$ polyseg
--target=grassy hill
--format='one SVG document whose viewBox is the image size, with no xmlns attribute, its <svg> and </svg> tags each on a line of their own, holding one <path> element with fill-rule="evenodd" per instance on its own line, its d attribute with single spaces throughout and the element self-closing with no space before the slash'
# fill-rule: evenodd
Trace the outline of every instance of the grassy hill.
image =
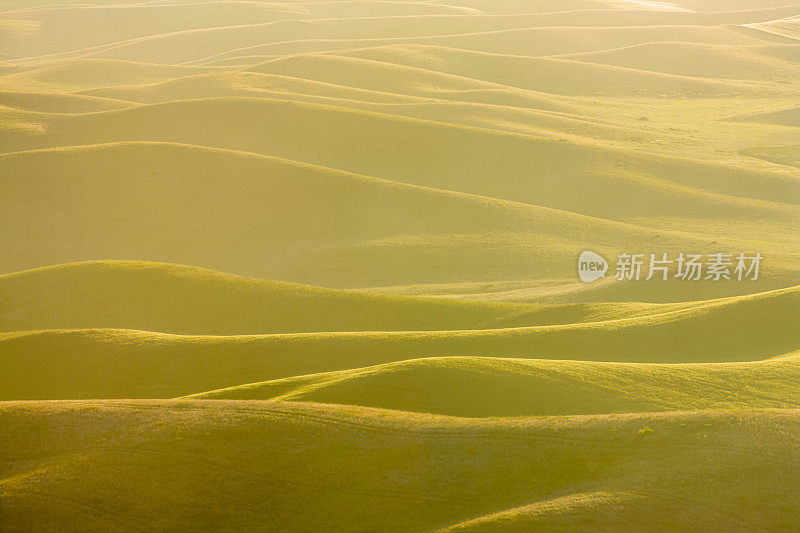
<svg viewBox="0 0 800 533">
<path fill-rule="evenodd" d="M 506 531 L 591 529 L 597 531 L 639 530 L 724 529 L 732 531 L 789 530 L 800 520 L 795 502 L 799 497 L 797 444 L 800 432 L 797 410 L 705 411 L 690 413 L 629 414 L 511 419 L 465 419 L 341 406 L 263 402 L 197 401 L 8 402 L 0 406 L 0 427 L 13 429 L 2 442 L 2 504 L 7 521 L 45 530 L 53 525 L 90 531 L 124 530 L 147 524 L 167 530 L 192 522 L 212 528 L 317 530 L 321 529 L 423 531 Z M 769 499 L 752 499 L 754 492 Z"/>
<path fill-rule="evenodd" d="M 767 21 L 748 24 L 746 26 L 769 34 L 779 36 L 796 41 L 800 39 L 800 17 L 795 13 L 785 17 L 777 18 Z"/>
<path fill-rule="evenodd" d="M 578 253 L 589 247 L 614 255 L 632 247 L 660 250 L 719 248 L 735 251 L 755 248 L 754 243 L 679 232 L 670 233 L 539 206 L 395 182 L 248 153 L 174 144 L 133 142 L 22 152 L 0 156 L 0 167 L 10 178 L 2 201 L 6 232 L 4 239 L 17 252 L 4 256 L 3 269 L 13 271 L 36 266 L 93 259 L 141 259 L 203 266 L 246 275 L 344 287 L 430 282 L 475 281 L 490 279 L 572 278 Z M 682 283 L 593 285 L 590 289 L 615 292 L 617 299 L 630 300 L 647 291 L 652 299 L 689 300 L 705 289 L 711 297 L 790 285 L 798 279 L 795 250 L 787 243 L 760 242 L 759 251 L 770 256 L 771 270 L 757 283 Z M 789 231 L 796 207 L 755 202 L 731 199 L 725 204 L 694 192 L 701 202 L 717 208 L 784 220 Z M 37 196 L 41 211 L 26 209 L 25 200 Z M 554 182 L 553 195 L 569 198 Z M 775 194 L 792 183 L 776 181 Z M 73 190 L 92 190 L 88 195 L 73 195 Z M 94 169 L 92 175 L 83 172 L 88 163 Z"/>
<path fill-rule="evenodd" d="M 793 107 L 770 112 L 751 115 L 746 115 L 735 117 L 740 120 L 749 120 L 771 124 L 795 127 L 800 127 L 800 106 Z"/>
<path fill-rule="evenodd" d="M 421 44 L 502 54 L 523 55 L 532 57 L 598 51 L 658 41 L 690 42 L 707 44 L 754 45 L 775 44 L 775 36 L 756 32 L 752 35 L 745 34 L 735 26 L 695 26 L 674 24 L 651 26 L 616 26 L 594 27 L 575 25 L 527 27 L 438 35 L 434 34 L 415 37 L 374 38 L 368 39 L 328 38 L 281 40 L 239 48 L 209 56 L 191 63 L 214 65 L 251 65 L 276 56 L 302 53 L 325 52 L 397 44 Z M 522 10 L 528 9 L 534 4 L 530 2 L 517 3 L 513 9 Z M 792 43 L 787 39 L 781 39 L 780 43 Z M 492 9 L 494 5 L 481 7 Z"/>
<path fill-rule="evenodd" d="M 625 233 L 647 237 L 648 231 L 609 222 L 587 223 L 591 219 L 568 213 L 487 198 L 413 186 L 251 154 L 172 144 L 126 143 L 3 155 L 1 164 L 12 178 L 3 211 L 9 221 L 30 217 L 26 231 L 6 236 L 22 253 L 14 257 L 28 259 L 28 264 L 6 263 L 6 269 L 13 270 L 33 264 L 82 260 L 94 257 L 123 258 L 135 257 L 208 266 L 253 275 L 268 271 L 271 260 L 292 258 L 290 253 L 319 253 L 349 244 L 402 235 L 424 240 L 427 236 L 476 233 L 488 231 L 499 233 L 529 231 L 531 242 L 551 243 L 575 234 L 583 226 L 605 227 L 606 239 L 621 239 Z M 59 197 L 57 208 L 31 218 L 19 200 L 41 194 L 42 203 Z M 421 265 L 386 265 L 374 274 L 385 278 L 400 267 L 418 271 Z M 315 261 L 321 268 L 341 270 L 342 261 L 322 258 Z M 82 170 L 89 159 L 103 180 L 98 182 Z M 74 196 L 67 191 L 87 187 L 91 182 L 95 196 Z M 544 246 L 539 256 L 529 256 L 527 263 L 547 264 Z M 221 246 L 232 252 L 223 257 L 212 251 Z M 487 261 L 491 250 L 473 249 Z M 71 219 L 70 227 L 62 225 L 64 215 Z M 443 267 L 460 261 L 453 255 Z M 364 273 L 363 265 L 349 275 Z M 68 230 L 69 240 L 58 237 Z M 573 271 L 571 253 L 567 269 Z M 47 248 L 36 245 L 49 240 Z M 459 268 L 474 268 L 469 262 Z"/>
<path fill-rule="evenodd" d="M 782 165 L 800 167 L 800 145 L 795 146 L 775 147 L 766 147 L 756 148 L 743 152 L 747 155 L 776 163 Z"/>
<path fill-rule="evenodd" d="M 223 3 L 209 2 L 190 5 L 185 4 L 115 5 L 88 5 L 81 9 L 68 6 L 53 5 L 13 11 L 13 17 L 34 23 L 36 30 L 32 32 L 12 32 L 2 41 L 1 51 L 15 57 L 37 56 L 75 50 L 82 50 L 129 40 L 179 31 L 261 22 L 270 22 L 291 16 L 300 19 L 304 18 L 303 10 L 284 5 L 280 6 L 242 2 Z M 59 32 L 59 39 L 51 38 L 54 32 Z"/>
<path fill-rule="evenodd" d="M 675 217 L 688 212 L 697 204 L 732 204 L 731 211 L 739 207 L 738 198 L 795 204 L 800 196 L 797 178 L 776 172 L 758 171 L 725 165 L 625 151 L 591 144 L 562 142 L 480 129 L 467 128 L 333 107 L 276 100 L 245 98 L 221 98 L 172 102 L 109 112 L 51 118 L 43 135 L 10 135 L 4 145 L 6 151 L 11 151 L 116 141 L 161 141 L 240 150 L 274 156 L 414 184 L 485 195 L 610 217 L 622 207 L 613 198 L 622 186 L 636 194 L 636 201 L 622 217 L 662 214 L 653 196 L 669 195 L 688 205 L 669 204 Z M 507 169 L 500 181 L 486 179 L 499 168 Z M 199 120 L 219 125 L 213 129 L 193 127 Z M 561 175 L 571 176 L 572 185 L 555 180 Z M 599 194 L 608 202 L 596 201 Z"/>
<path fill-rule="evenodd" d="M 6 149 L 17 150 L 111 141 L 154 140 L 249 151 L 405 183 L 496 198 L 662 228 L 680 226 L 689 231 L 710 232 L 721 238 L 746 221 L 757 239 L 780 232 L 790 241 L 796 240 L 799 195 L 797 178 L 782 172 L 653 155 L 583 143 L 571 143 L 421 121 L 315 105 L 256 99 L 225 98 L 167 103 L 118 111 L 73 116 L 35 117 L 34 125 L 45 119 L 44 134 L 22 130 L 7 136 Z M 213 130 L 202 126 L 209 123 L 219 124 Z M 497 169 L 504 169 L 501 179 L 496 179 Z M 198 263 L 181 259 L 175 262 Z"/>
<path fill-rule="evenodd" d="M 533 8 L 517 1 L 510 13 L 469 16 L 462 12 L 443 14 L 371 14 L 357 8 L 359 16 L 319 17 L 312 22 L 290 11 L 282 20 L 182 30 L 130 39 L 78 51 L 64 50 L 62 57 L 79 55 L 171 64 L 195 61 L 233 50 L 241 50 L 267 43 L 314 40 L 319 38 L 368 40 L 375 39 L 423 39 L 427 37 L 472 34 L 527 28 L 553 27 L 620 28 L 663 26 L 718 26 L 748 24 L 754 21 L 777 21 L 757 30 L 762 39 L 792 39 L 791 20 L 782 30 L 772 31 L 782 23 L 776 20 L 797 15 L 792 5 L 758 7 L 741 11 L 697 12 L 661 11 L 655 19 L 652 11 L 635 4 L 626 9 L 603 2 L 588 9 L 547 8 L 538 3 L 533 3 Z M 497 8 L 487 7 L 487 12 Z"/>
<path fill-rule="evenodd" d="M 535 58 L 505 54 L 494 54 L 440 47 L 403 45 L 397 45 L 342 53 L 344 55 L 418 68 L 431 69 L 455 75 L 474 77 L 513 87 L 559 94 L 573 95 L 602 93 L 616 96 L 658 94 L 674 95 L 723 94 L 747 89 L 708 78 L 693 79 L 685 75 L 675 75 L 660 67 L 657 74 L 645 71 L 638 66 L 630 67 L 626 65 L 608 63 L 600 65 L 567 59 Z M 656 63 L 651 57 L 649 64 Z M 268 62 L 268 67 L 276 62 Z"/>
<path fill-rule="evenodd" d="M 652 42 L 598 52 L 560 56 L 560 58 L 645 70 L 649 70 L 681 76 L 708 78 L 749 80 L 788 80 L 797 77 L 800 66 L 796 61 L 787 61 L 779 59 L 782 51 L 787 50 L 795 51 L 795 47 L 790 45 L 754 46 L 748 47 L 725 45 L 688 43 L 684 42 Z"/>
<path fill-rule="evenodd" d="M 238 386 L 189 396 L 202 399 L 273 400 L 353 405 L 469 417 L 541 416 L 715 409 L 800 408 L 795 385 L 800 377 L 800 358 L 796 355 L 749 363 L 644 364 L 459 357 L 417 359 L 352 370 L 309 375 Z"/>
<path fill-rule="evenodd" d="M 62 113 L 80 113 L 104 111 L 131 107 L 136 104 L 119 100 L 99 97 L 68 94 L 55 94 L 32 92 L 5 92 L 0 94 L 0 105 L 27 111 Z"/>
<path fill-rule="evenodd" d="M 107 398 L 161 398 L 181 396 L 251 383 L 321 372 L 352 369 L 418 358 L 467 355 L 522 358 L 661 363 L 727 362 L 761 360 L 795 351 L 800 343 L 796 320 L 800 291 L 797 287 L 760 294 L 713 301 L 686 308 L 614 320 L 545 326 L 459 331 L 343 332 L 226 336 L 185 336 L 127 330 L 91 329 L 5 333 L 0 338 L 0 362 L 9 378 L 0 391 L 2 399 Z"/>
<path fill-rule="evenodd" d="M 676 94 L 707 94 L 731 92 L 742 89 L 719 82 L 685 79 L 631 70 L 554 59 L 519 57 L 498 54 L 494 55 L 444 48 L 394 45 L 394 46 L 344 52 L 333 56 L 301 55 L 269 60 L 247 70 L 285 75 L 290 72 L 300 72 L 305 77 L 334 83 L 346 80 L 353 85 L 371 89 L 388 88 L 388 80 L 379 73 L 393 73 L 401 79 L 400 88 L 404 79 L 425 81 L 433 76 L 440 78 L 445 74 L 483 81 L 514 88 L 569 95 L 595 94 L 599 86 L 607 94 L 621 95 Z M 594 80 L 592 84 L 586 82 L 590 79 Z"/>
<path fill-rule="evenodd" d="M 290 76 L 283 76 L 236 70 L 236 71 L 223 70 L 185 76 L 154 84 L 128 85 L 119 85 L 81 91 L 83 95 L 111 96 L 141 103 L 154 103 L 185 99 L 232 96 L 275 98 L 315 101 L 319 103 L 336 103 L 354 105 L 358 103 L 407 103 L 419 101 L 421 97 L 416 97 L 387 92 L 368 90 L 302 79 Z"/>
<path fill-rule="evenodd" d="M 798 6 L 787 0 L 511 0 L 260 2 L 233 0 L 159 0 L 155 2 L 0 0 L 0 531 L 245 531 L 552 532 L 798 531 L 800 524 L 800 228 L 800 42 Z M 675 276 L 678 254 L 700 254 L 706 265 L 715 253 L 762 255 L 758 280 L 684 281 Z M 577 257 L 589 249 L 610 263 L 605 278 L 584 284 L 576 270 Z M 619 254 L 643 255 L 640 281 L 615 280 Z M 650 255 L 674 260 L 668 280 L 646 280 Z"/>
<path fill-rule="evenodd" d="M 185 67 L 147 63 L 99 59 L 77 59 L 73 60 L 55 61 L 40 65 L 35 65 L 0 76 L 0 89 L 7 91 L 32 91 L 54 93 L 72 92 L 94 88 L 120 84 L 124 85 L 150 83 L 171 79 L 177 76 L 204 72 L 208 70 L 200 67 Z"/>
<path fill-rule="evenodd" d="M 225 335 L 314 331 L 360 331 L 477 329 L 484 325 L 525 315 L 519 319 L 535 323 L 550 320 L 568 320 L 569 313 L 544 312 L 545 307 L 516 304 L 470 302 L 454 300 L 405 297 L 333 290 L 273 281 L 241 277 L 198 268 L 156 263 L 111 261 L 77 263 L 0 276 L 0 291 L 3 295 L 0 311 L 0 323 L 5 331 L 96 327 L 147 330 L 167 333 Z M 539 308 L 543 318 L 537 318 Z"/>
</svg>

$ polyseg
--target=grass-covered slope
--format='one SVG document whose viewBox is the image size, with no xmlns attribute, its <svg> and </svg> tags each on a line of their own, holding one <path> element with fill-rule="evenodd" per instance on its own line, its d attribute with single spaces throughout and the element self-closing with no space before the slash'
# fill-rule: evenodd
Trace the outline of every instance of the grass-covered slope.
<svg viewBox="0 0 800 533">
<path fill-rule="evenodd" d="M 754 215 L 756 210 L 768 213 L 786 203 L 795 208 L 800 202 L 800 187 L 796 176 L 700 161 L 611 148 L 592 143 L 573 143 L 409 119 L 330 106 L 278 100 L 232 97 L 171 102 L 109 112 L 49 118 L 44 134 L 10 134 L 3 147 L 7 151 L 126 141 L 153 141 L 172 142 L 252 152 L 412 184 L 507 199 L 608 218 L 625 219 L 659 215 L 698 216 L 699 209 L 732 217 Z M 627 210 L 616 198 L 625 192 Z"/>
<path fill-rule="evenodd" d="M 630 362 L 675 363 L 757 361 L 798 350 L 800 335 L 797 324 L 799 290 L 795 287 L 756 295 L 717 300 L 675 310 L 609 321 L 544 326 L 460 331 L 336 332 L 235 336 L 184 336 L 126 330 L 92 329 L 5 333 L 0 336 L 0 366 L 6 369 L 7 379 L 0 389 L 1 399 L 114 398 L 169 398 L 245 384 L 328 371 L 343 370 L 432 356 L 483 356 Z"/>
<path fill-rule="evenodd" d="M 796 354 L 776 359 L 746 363 L 646 364 L 455 357 L 419 359 L 352 370 L 302 376 L 240 386 L 194 395 L 193 398 L 214 399 L 308 401 L 335 404 L 344 404 L 470 417 L 566 415 L 711 409 L 800 408 L 796 385 L 800 376 L 800 359 Z"/>
<path fill-rule="evenodd" d="M 682 76 L 706 78 L 738 80 L 788 80 L 797 76 L 800 71 L 800 65 L 796 61 L 784 60 L 780 57 L 797 49 L 791 45 L 755 46 L 748 47 L 738 46 L 690 43 L 686 42 L 652 42 L 649 43 L 584 54 L 569 54 L 560 58 L 645 70 Z"/>
<path fill-rule="evenodd" d="M 505 54 L 494 54 L 440 47 L 400 45 L 345 52 L 341 55 L 426 70 L 434 69 L 439 72 L 484 80 L 515 88 L 541 91 L 547 93 L 571 95 L 601 94 L 619 96 L 642 96 L 659 94 L 688 96 L 693 95 L 729 94 L 748 89 L 729 82 L 713 79 L 708 74 L 703 78 L 675 74 L 666 69 L 659 69 L 658 73 L 641 69 L 639 64 L 635 68 L 597 61 L 602 64 L 558 58 L 535 58 Z M 785 66 L 787 74 L 794 72 L 794 65 L 790 63 Z M 268 62 L 265 66 L 270 72 L 273 65 L 280 62 Z M 649 64 L 658 64 L 652 57 Z"/>
<path fill-rule="evenodd" d="M 201 266 L 245 275 L 345 287 L 397 285 L 413 283 L 551 279 L 574 282 L 575 259 L 586 248 L 608 253 L 608 257 L 634 248 L 652 252 L 719 248 L 733 253 L 756 248 L 766 256 L 761 281 L 744 283 L 598 284 L 584 289 L 604 291 L 604 299 L 631 300 L 670 301 L 729 295 L 796 284 L 799 280 L 795 247 L 774 240 L 757 242 L 676 231 L 669 232 L 528 204 L 402 183 L 238 151 L 165 143 L 128 142 L 12 153 L 0 156 L 0 169 L 7 177 L 4 196 L 0 197 L 0 232 L 8 252 L 0 260 L 6 273 L 49 264 L 99 259 L 139 259 Z M 708 199 L 696 192 L 691 194 L 709 208 L 784 220 L 788 230 L 797 208 L 781 203 L 758 209 L 758 201 Z M 776 183 L 775 193 L 792 183 Z M 645 194 L 662 197 L 656 188 Z M 39 210 L 27 207 L 33 198 Z"/>
<path fill-rule="evenodd" d="M 789 108 L 766 112 L 748 115 L 741 115 L 735 118 L 740 120 L 749 121 L 762 122 L 768 124 L 780 125 L 792 127 L 800 127 L 800 106 L 794 106 Z"/>
<path fill-rule="evenodd" d="M 543 307 L 518 304 L 468 302 L 448 299 L 402 297 L 326 289 L 260 279 L 246 278 L 198 268 L 156 263 L 120 261 L 96 261 L 56 266 L 0 276 L 0 329 L 7 331 L 73 328 L 123 328 L 181 334 L 225 335 L 317 331 L 370 331 L 475 329 L 504 320 L 530 320 L 532 324 L 569 318 L 569 308 L 563 308 L 563 313 L 535 313 Z"/>
<path fill-rule="evenodd" d="M 789 531 L 800 519 L 796 502 L 800 497 L 800 421 L 796 410 L 704 411 L 693 413 L 630 414 L 494 420 L 454 418 L 350 407 L 264 402 L 189 401 L 4 403 L 0 408 L 0 459 L 5 477 L 0 481 L 0 503 L 6 523 L 30 529 L 131 530 L 141 526 L 169 530 L 196 523 L 211 529 L 433 531 L 442 528 L 459 531 L 635 531 L 717 530 L 736 531 Z"/>
<path fill-rule="evenodd" d="M 49 62 L 42 65 L 37 64 L 17 69 L 0 77 L 0 88 L 5 91 L 35 91 L 47 93 L 69 93 L 94 88 L 115 85 L 145 84 L 171 79 L 175 77 L 205 72 L 209 69 L 198 67 L 187 67 L 102 59 L 77 59 Z"/>
<path fill-rule="evenodd" d="M 257 2 L 233 0 L 170 0 L 122 4 L 117 0 L 0 0 L 0 531 L 132 531 L 665 532 L 685 531 L 790 532 L 800 528 L 800 193 L 799 161 L 800 19 L 792 0 L 512 0 Z M 660 255 L 762 253 L 758 281 L 615 281 L 617 254 L 644 254 Z M 575 262 L 585 249 L 601 254 L 611 265 L 605 279 L 582 283 Z"/>
<path fill-rule="evenodd" d="M 385 262 L 373 270 L 354 253 L 336 255 L 336 249 L 366 242 L 365 253 L 376 253 L 381 247 L 368 245 L 374 240 L 404 236 L 423 245 L 428 240 L 456 241 L 452 234 L 478 237 L 487 231 L 499 234 L 527 232 L 529 241 L 542 243 L 536 255 L 520 249 L 517 253 L 546 266 L 550 260 L 548 250 L 563 246 L 563 241 L 589 231 L 597 242 L 621 241 L 627 233 L 631 239 L 655 238 L 657 233 L 543 208 L 398 183 L 246 153 L 170 144 L 127 143 L 10 154 L 2 157 L 3 174 L 9 176 L 3 198 L 4 240 L 13 252 L 4 256 L 4 267 L 9 272 L 41 264 L 53 264 L 96 258 L 121 259 L 137 258 L 205 266 L 263 278 L 279 262 L 292 262 L 297 272 L 308 267 L 309 260 L 291 261 L 295 254 L 318 256 L 309 266 L 353 279 L 392 278 L 405 268 L 420 277 L 431 274 L 418 254 L 415 261 Z M 470 262 L 439 252 L 437 269 L 456 268 L 474 270 L 489 261 L 498 261 L 496 250 L 475 247 L 469 252 L 483 258 Z M 31 211 L 24 202 L 36 197 L 43 210 Z M 516 242 L 499 243 L 510 254 Z M 566 268 L 572 273 L 573 252 L 569 254 Z M 84 172 L 87 163 L 95 170 L 91 175 Z M 91 191 L 81 195 L 70 194 L 76 190 Z"/>
<path fill-rule="evenodd" d="M 768 147 L 755 148 L 744 152 L 745 155 L 762 159 L 782 165 L 800 167 L 800 145 L 794 145 L 796 146 Z"/>
<path fill-rule="evenodd" d="M 78 113 L 97 112 L 131 107 L 137 104 L 120 100 L 91 96 L 71 94 L 56 94 L 36 92 L 1 92 L 0 97 L 0 105 L 20 110 L 39 112 L 68 113 Z"/>
</svg>

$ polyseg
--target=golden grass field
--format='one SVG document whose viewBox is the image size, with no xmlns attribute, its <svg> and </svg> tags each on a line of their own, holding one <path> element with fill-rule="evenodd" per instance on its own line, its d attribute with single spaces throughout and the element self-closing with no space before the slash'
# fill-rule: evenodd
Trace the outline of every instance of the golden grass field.
<svg viewBox="0 0 800 533">
<path fill-rule="evenodd" d="M 66 1 L 0 0 L 0 531 L 574 532 L 800 532 L 800 0 L 352 0 L 268 2 L 245 0 Z M 612 260 L 622 253 L 763 254 L 758 280 L 648 280 L 579 281 L 576 259 L 586 249 Z"/>
</svg>

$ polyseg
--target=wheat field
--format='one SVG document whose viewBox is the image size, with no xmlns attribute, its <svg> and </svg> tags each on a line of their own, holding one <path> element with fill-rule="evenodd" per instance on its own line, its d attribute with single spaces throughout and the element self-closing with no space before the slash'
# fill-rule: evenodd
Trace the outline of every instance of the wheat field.
<svg viewBox="0 0 800 533">
<path fill-rule="evenodd" d="M 0 0 L 0 531 L 574 532 L 799 531 L 800 524 L 800 7 L 796 0 L 150 0 Z M 615 276 L 625 253 L 647 258 L 723 254 L 762 258 L 759 271 L 687 280 L 673 261 L 661 275 Z M 606 276 L 584 283 L 579 258 L 587 250 L 608 262 Z"/>
</svg>

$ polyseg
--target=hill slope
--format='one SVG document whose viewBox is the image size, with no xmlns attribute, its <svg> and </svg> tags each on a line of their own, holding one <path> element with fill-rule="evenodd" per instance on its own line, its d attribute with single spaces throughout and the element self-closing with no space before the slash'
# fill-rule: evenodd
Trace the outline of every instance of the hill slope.
<svg viewBox="0 0 800 533">
<path fill-rule="evenodd" d="M 800 205 L 800 183 L 795 176 L 616 149 L 591 144 L 563 142 L 357 111 L 342 108 L 277 100 L 246 98 L 217 98 L 141 106 L 133 109 L 49 119 L 44 135 L 9 135 L 3 147 L 8 151 L 124 141 L 164 141 L 253 152 L 413 184 L 519 201 L 608 218 L 627 218 L 665 215 L 665 195 L 673 216 L 684 216 L 712 208 L 718 214 L 754 213 L 754 206 L 769 212 L 771 205 L 739 205 L 738 200 L 759 200 Z M 632 199 L 626 211 L 615 198 L 624 192 Z M 505 169 L 501 180 L 494 179 L 498 169 Z M 200 123 L 218 125 L 214 128 L 200 127 Z"/>
<path fill-rule="evenodd" d="M 676 363 L 746 361 L 760 360 L 792 352 L 800 347 L 800 331 L 797 326 L 799 287 L 760 294 L 713 301 L 691 307 L 632 318 L 586 323 L 488 330 L 421 332 L 338 332 L 241 336 L 179 336 L 127 330 L 55 330 L 0 334 L 0 367 L 5 367 L 7 380 L 0 388 L 0 399 L 111 398 L 161 398 L 181 396 L 250 383 L 320 372 L 351 369 L 416 358 L 464 355 L 602 361 Z"/>
<path fill-rule="evenodd" d="M 800 0 L 344 0 L 269 2 L 242 0 L 46 0 L 0 0 L 0 531 L 45 531 L 554 532 L 673 533 L 677 531 L 796 532 L 800 527 L 800 61 Z M 585 250 L 601 255 L 610 266 L 603 279 L 583 283 L 575 264 Z M 681 254 L 700 254 L 700 281 L 681 280 L 676 271 Z M 735 278 L 739 254 L 762 254 L 757 280 Z M 642 255 L 638 280 L 615 279 L 623 254 Z M 732 279 L 713 281 L 714 254 L 731 254 Z M 666 281 L 648 267 L 664 253 L 672 263 Z"/>
<path fill-rule="evenodd" d="M 796 395 L 796 384 L 800 378 L 800 357 L 794 355 L 776 359 L 750 363 L 680 364 L 666 365 L 456 357 L 412 360 L 353 370 L 294 377 L 218 390 L 191 396 L 192 398 L 213 399 L 304 401 L 354 405 L 470 417 L 566 415 L 709 409 L 800 408 L 800 400 Z"/>
<path fill-rule="evenodd" d="M 790 45 L 756 46 L 749 47 L 678 42 L 655 42 L 603 51 L 559 56 L 561 58 L 652 71 L 680 76 L 738 80 L 789 80 L 797 77 L 800 72 L 800 63 L 778 59 L 783 53 L 793 52 L 795 47 Z"/>
<path fill-rule="evenodd" d="M 512 318 L 523 313 L 535 323 L 536 307 L 516 304 L 475 303 L 441 299 L 402 297 L 333 290 L 230 275 L 204 269 L 157 263 L 109 261 L 71 264 L 0 276 L 0 328 L 4 331 L 93 327 L 134 329 L 183 334 L 225 335 L 317 331 L 476 329 L 486 324 Z"/>
<path fill-rule="evenodd" d="M 436 237 L 457 242 L 460 234 L 468 243 L 484 233 L 528 233 L 527 241 L 541 244 L 538 255 L 517 248 L 513 239 L 502 245 L 506 253 L 527 254 L 526 264 L 548 265 L 548 249 L 564 247 L 563 242 L 588 231 L 600 242 L 655 238 L 655 232 L 538 207 L 408 185 L 246 153 L 161 143 L 127 143 L 10 154 L 0 157 L 3 174 L 10 176 L 1 216 L 9 221 L 1 227 L 17 229 L 3 239 L 18 252 L 5 256 L 4 269 L 13 271 L 32 266 L 98 258 L 139 258 L 205 266 L 258 277 L 289 260 L 297 273 L 309 265 L 349 278 L 390 278 L 404 269 L 421 277 L 423 264 L 384 261 L 382 268 L 369 271 L 369 264 L 346 247 L 364 243 L 362 255 L 381 253 L 382 247 L 369 245 L 375 240 L 408 236 L 414 246 Z M 455 275 L 491 260 L 492 249 L 470 248 L 470 253 L 483 259 L 463 262 L 458 255 L 436 254 L 443 274 L 452 265 Z M 23 201 L 36 196 L 44 211 L 34 215 Z M 75 195 L 70 192 L 91 187 L 91 195 Z M 96 170 L 91 176 L 83 171 L 88 163 Z M 566 269 L 571 274 L 573 256 L 570 252 Z M 299 253 L 306 258 L 291 261 Z"/>
<path fill-rule="evenodd" d="M 133 142 L 24 152 L 0 155 L 0 170 L 7 176 L 6 193 L 0 198 L 3 239 L 9 249 L 0 262 L 6 272 L 51 264 L 97 259 L 140 259 L 201 266 L 246 275 L 342 287 L 414 283 L 549 278 L 574 282 L 575 257 L 586 248 L 614 254 L 629 250 L 634 246 L 649 252 L 720 248 L 736 252 L 755 248 L 755 243 L 680 232 L 670 233 L 538 206 L 395 182 L 248 153 L 175 144 Z M 683 283 L 594 285 L 585 289 L 610 290 L 620 299 L 635 299 L 646 293 L 651 301 L 695 299 L 699 293 L 712 297 L 790 285 L 800 281 L 794 247 L 773 241 L 758 243 L 759 251 L 770 256 L 770 273 L 755 283 Z M 790 221 L 800 208 L 775 204 L 771 210 L 758 209 L 753 201 L 721 202 L 693 193 L 704 205 Z M 39 211 L 26 206 L 35 197 Z M 792 183 L 776 183 L 775 193 Z M 654 203 L 661 193 L 651 191 Z"/>
<path fill-rule="evenodd" d="M 559 418 L 490 420 L 443 417 L 349 407 L 265 402 L 190 401 L 96 402 L 6 403 L 0 406 L 0 428 L 5 436 L 0 447 L 0 463 L 6 475 L 0 483 L 0 500 L 6 521 L 45 530 L 51 524 L 88 531 L 129 530 L 145 523 L 164 529 L 179 529 L 186 523 L 201 523 L 211 528 L 321 530 L 332 528 L 405 531 L 447 528 L 464 531 L 574 530 L 576 524 L 591 524 L 594 531 L 716 529 L 732 531 L 785 530 L 798 522 L 800 421 L 797 410 L 781 410 L 611 415 Z M 752 499 L 754 492 L 770 499 Z"/>
</svg>

